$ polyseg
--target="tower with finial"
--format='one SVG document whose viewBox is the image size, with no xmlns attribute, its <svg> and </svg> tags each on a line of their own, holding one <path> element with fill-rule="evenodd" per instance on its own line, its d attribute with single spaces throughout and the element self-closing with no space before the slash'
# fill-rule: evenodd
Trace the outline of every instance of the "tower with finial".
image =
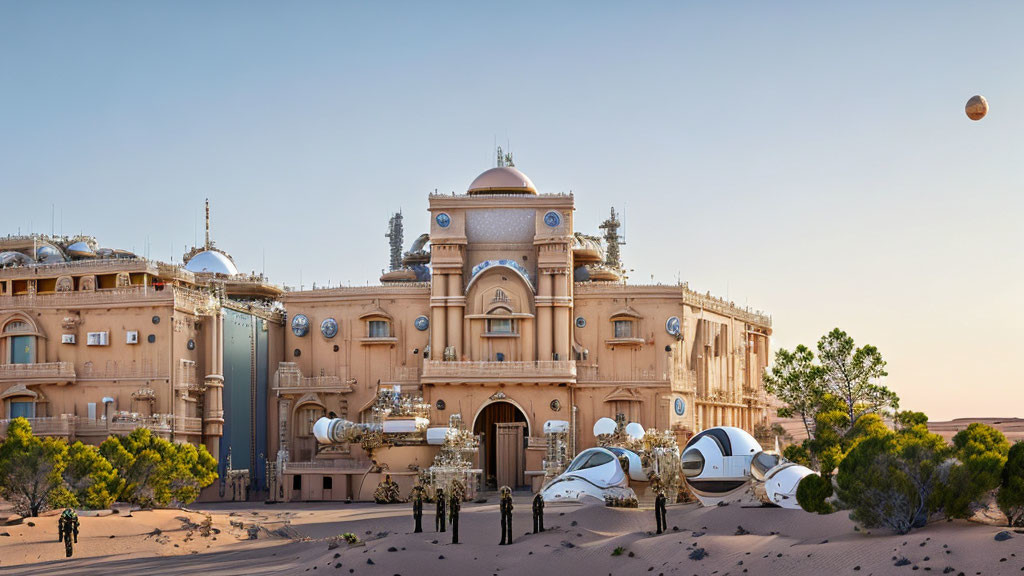
<svg viewBox="0 0 1024 576">
<path fill-rule="evenodd" d="M 618 230 L 621 225 L 614 207 L 611 207 L 610 216 L 598 227 L 605 231 L 604 238 L 606 245 L 606 254 L 605 265 L 614 268 L 621 268 L 620 253 L 620 245 L 624 244 L 619 235 Z"/>
<path fill-rule="evenodd" d="M 403 217 L 401 211 L 398 211 L 390 218 L 388 232 L 384 235 L 389 239 L 390 251 L 390 270 L 393 271 L 400 269 L 402 265 L 402 251 L 404 231 L 403 224 Z"/>
<path fill-rule="evenodd" d="M 207 197 L 205 200 L 205 238 L 204 249 L 208 251 L 211 247 L 210 234 L 210 209 L 209 200 Z"/>
</svg>

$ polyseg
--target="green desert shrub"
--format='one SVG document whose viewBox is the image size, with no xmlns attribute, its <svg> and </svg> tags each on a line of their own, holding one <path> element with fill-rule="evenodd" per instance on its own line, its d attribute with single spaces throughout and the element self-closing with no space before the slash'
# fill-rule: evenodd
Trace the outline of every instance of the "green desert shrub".
<svg viewBox="0 0 1024 576">
<path fill-rule="evenodd" d="M 68 451 L 68 464 L 63 475 L 67 489 L 74 498 L 75 506 L 91 509 L 105 509 L 110 507 L 121 489 L 123 482 L 108 460 L 101 455 L 98 447 L 84 444 L 79 441 L 70 445 Z"/>
<path fill-rule="evenodd" d="M 217 477 L 217 464 L 205 447 L 171 442 L 153 435 L 149 429 L 140 428 L 125 436 L 112 436 L 100 445 L 100 452 L 117 471 L 121 482 L 118 499 L 143 506 L 187 505 L 197 499 L 201 488 L 211 485 Z"/>
<path fill-rule="evenodd" d="M 837 494 L 843 506 L 851 511 L 850 518 L 868 528 L 886 528 L 898 534 L 904 534 L 915 528 L 922 527 L 941 506 L 939 495 L 948 470 L 945 463 L 951 451 L 942 437 L 928 432 L 924 426 L 915 426 L 896 432 L 877 433 L 863 438 L 854 445 L 842 461 L 836 478 Z"/>
<path fill-rule="evenodd" d="M 997 504 L 1002 512 L 1006 515 L 1009 526 L 1024 527 L 1024 441 L 1018 441 L 1009 449 L 1007 460 L 1002 470 L 1000 484 L 996 499 Z"/>
<path fill-rule="evenodd" d="M 822 514 L 827 514 L 833 512 L 833 507 L 831 503 L 826 500 L 833 495 L 833 488 L 830 479 L 816 474 L 812 474 L 803 478 L 800 482 L 797 489 L 796 497 L 799 504 L 805 511 Z"/>
<path fill-rule="evenodd" d="M 972 423 L 965 429 L 957 433 L 953 439 L 953 456 L 947 478 L 940 490 L 941 505 L 947 517 L 954 518 L 969 518 L 991 498 L 992 491 L 999 487 L 1004 466 L 1010 446 L 1005 436 L 993 427 L 979 423 Z"/>
<path fill-rule="evenodd" d="M 69 495 L 65 493 L 62 475 L 67 466 L 68 448 L 66 441 L 53 438 L 41 438 L 33 435 L 29 421 L 24 418 L 15 418 L 10 422 L 5 440 L 0 445 L 0 495 L 11 503 L 18 513 L 25 516 L 37 516 L 51 505 L 51 498 L 63 502 L 70 502 Z"/>
</svg>

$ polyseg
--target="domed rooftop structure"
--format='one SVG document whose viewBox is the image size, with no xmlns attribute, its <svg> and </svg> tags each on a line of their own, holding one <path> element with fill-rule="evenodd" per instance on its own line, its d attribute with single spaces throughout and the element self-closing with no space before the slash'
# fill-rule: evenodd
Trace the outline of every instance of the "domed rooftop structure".
<svg viewBox="0 0 1024 576">
<path fill-rule="evenodd" d="M 203 250 L 191 257 L 185 265 L 185 269 L 195 273 L 212 273 L 232 276 L 238 274 L 238 270 L 230 257 L 216 250 Z"/>
<path fill-rule="evenodd" d="M 467 191 L 467 195 L 506 194 L 524 194 L 537 195 L 537 191 L 531 180 L 523 173 L 513 166 L 500 166 L 488 170 L 479 175 L 470 185 Z"/>
</svg>

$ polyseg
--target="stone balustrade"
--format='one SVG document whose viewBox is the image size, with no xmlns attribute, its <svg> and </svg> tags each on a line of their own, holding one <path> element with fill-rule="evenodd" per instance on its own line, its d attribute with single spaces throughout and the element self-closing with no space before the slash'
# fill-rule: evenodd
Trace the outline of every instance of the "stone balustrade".
<svg viewBox="0 0 1024 576">
<path fill-rule="evenodd" d="M 23 364 L 0 364 L 0 381 L 21 380 L 49 380 L 70 382 L 76 380 L 76 374 L 73 363 L 67 362 L 49 362 L 47 363 Z"/>
<path fill-rule="evenodd" d="M 498 362 L 476 361 L 448 361 L 426 360 L 424 364 L 421 380 L 425 382 L 438 383 L 447 383 L 489 381 L 519 381 L 564 383 L 575 382 L 577 377 L 576 361 L 506 361 Z"/>
</svg>

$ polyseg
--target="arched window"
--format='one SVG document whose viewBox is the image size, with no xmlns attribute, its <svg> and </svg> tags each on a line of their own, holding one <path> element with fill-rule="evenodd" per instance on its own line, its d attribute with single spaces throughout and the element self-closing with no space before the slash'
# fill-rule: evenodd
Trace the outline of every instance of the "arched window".
<svg viewBox="0 0 1024 576">
<path fill-rule="evenodd" d="M 3 331 L 8 343 L 8 353 L 5 359 L 6 363 L 15 364 L 31 364 L 35 362 L 36 337 L 32 332 L 32 327 L 26 322 L 19 320 L 14 320 L 5 325 Z"/>
</svg>

